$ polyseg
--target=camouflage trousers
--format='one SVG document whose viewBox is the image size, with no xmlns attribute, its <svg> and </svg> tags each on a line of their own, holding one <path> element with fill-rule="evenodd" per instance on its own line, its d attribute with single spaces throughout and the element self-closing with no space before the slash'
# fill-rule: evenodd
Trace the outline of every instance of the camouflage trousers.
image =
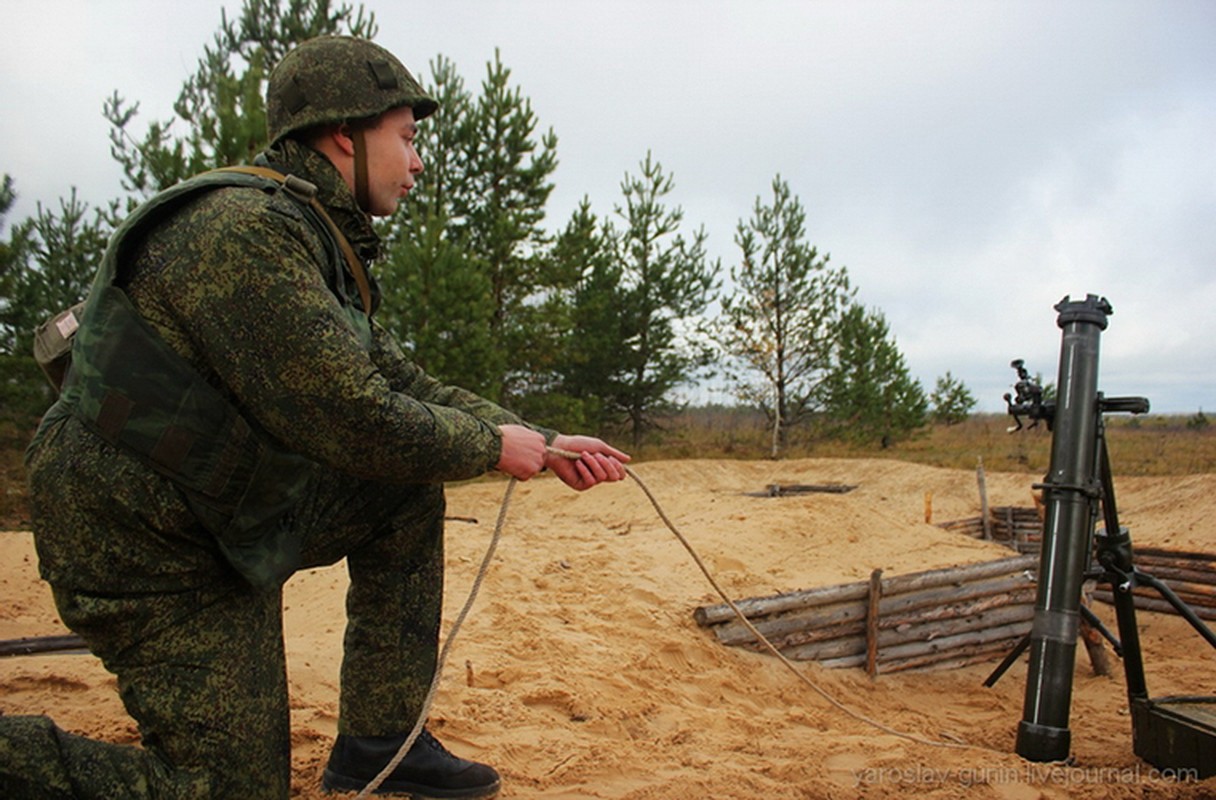
<svg viewBox="0 0 1216 800">
<path fill-rule="evenodd" d="M 61 617 L 116 676 L 122 702 L 139 726 L 143 747 L 100 742 L 64 732 L 45 717 L 0 716 L 0 798 L 287 798 L 290 790 L 290 728 L 280 589 L 254 589 L 227 565 L 211 537 L 190 519 L 174 488 L 162 478 L 69 424 L 60 442 L 29 460 L 36 544 Z M 350 575 L 339 706 L 339 732 L 353 735 L 387 735 L 407 731 L 417 718 L 435 668 L 442 602 L 444 497 L 441 485 L 383 485 L 332 473 L 316 483 L 289 522 L 302 538 L 304 567 L 332 564 L 345 557 Z M 93 483 L 78 479 L 90 464 L 105 467 Z"/>
</svg>

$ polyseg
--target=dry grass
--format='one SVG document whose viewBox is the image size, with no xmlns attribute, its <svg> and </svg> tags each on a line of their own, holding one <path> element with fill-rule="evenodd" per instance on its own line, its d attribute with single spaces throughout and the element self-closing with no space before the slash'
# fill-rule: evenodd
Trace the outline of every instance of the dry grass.
<svg viewBox="0 0 1216 800">
<path fill-rule="evenodd" d="M 1051 434 L 1043 425 L 1009 434 L 1010 416 L 983 413 L 954 426 L 935 425 L 926 428 L 909 440 L 895 443 L 886 449 L 834 441 L 810 441 L 795 435 L 783 458 L 879 457 L 951 468 L 974 469 L 981 459 L 987 470 L 1014 472 L 1046 472 L 1050 464 Z M 1165 476 L 1216 472 L 1216 426 L 1188 429 L 1186 417 L 1150 416 L 1139 418 L 1109 416 L 1107 438 L 1115 476 Z M 642 446 L 635 455 L 643 459 L 678 458 L 713 458 L 762 459 L 770 457 L 770 434 L 756 414 L 734 409 L 693 409 L 669 421 L 659 440 Z"/>
</svg>

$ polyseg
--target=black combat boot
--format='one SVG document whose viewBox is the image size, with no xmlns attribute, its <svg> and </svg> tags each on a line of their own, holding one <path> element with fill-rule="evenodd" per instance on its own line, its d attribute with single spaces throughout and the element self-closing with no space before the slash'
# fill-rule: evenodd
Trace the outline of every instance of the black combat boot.
<svg viewBox="0 0 1216 800">
<path fill-rule="evenodd" d="M 399 765 L 380 785 L 375 793 L 405 795 L 421 800 L 441 800 L 445 798 L 493 798 L 501 788 L 499 774 L 491 767 L 454 756 L 424 728 Z M 406 736 L 353 737 L 339 734 L 323 776 L 322 787 L 328 792 L 362 790 L 396 754 Z"/>
</svg>

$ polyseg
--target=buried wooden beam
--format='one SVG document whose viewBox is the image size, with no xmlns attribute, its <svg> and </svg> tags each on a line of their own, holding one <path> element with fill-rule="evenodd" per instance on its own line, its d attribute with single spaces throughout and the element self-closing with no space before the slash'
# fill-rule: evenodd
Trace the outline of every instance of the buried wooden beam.
<svg viewBox="0 0 1216 800">
<path fill-rule="evenodd" d="M 80 636 L 73 634 L 36 637 L 30 637 L 8 640 L 0 640 L 0 657 L 9 657 L 51 653 L 77 653 L 88 652 L 87 646 Z"/>
<path fill-rule="evenodd" d="M 793 484 L 789 485 L 769 484 L 764 491 L 745 493 L 749 496 L 758 497 L 778 497 L 816 493 L 842 494 L 850 492 L 857 488 L 857 485 L 839 484 Z"/>
</svg>

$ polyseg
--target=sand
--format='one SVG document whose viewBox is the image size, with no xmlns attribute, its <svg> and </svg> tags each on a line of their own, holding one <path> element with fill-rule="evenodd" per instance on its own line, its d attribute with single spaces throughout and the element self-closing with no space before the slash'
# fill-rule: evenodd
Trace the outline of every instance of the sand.
<svg viewBox="0 0 1216 800">
<path fill-rule="evenodd" d="M 1029 764 L 1012 753 L 1028 668 L 1023 657 L 993 689 L 981 686 L 996 662 L 947 671 L 894 673 L 871 680 L 862 670 L 800 666 L 816 686 L 851 710 L 896 731 L 973 748 L 930 746 L 889 733 L 833 706 L 767 655 L 721 645 L 692 619 L 693 608 L 719 599 L 632 481 L 575 494 L 550 476 L 517 486 L 502 540 L 478 601 L 452 652 L 431 716 L 433 730 L 456 753 L 493 764 L 503 774 L 502 798 L 608 798 L 630 800 L 701 798 L 1066 798 L 1216 797 L 1216 779 L 1179 783 L 1134 757 L 1123 676 L 1095 677 L 1082 649 L 1078 656 L 1070 711 L 1074 768 Z M 637 470 L 731 596 L 739 598 L 865 579 L 877 567 L 887 576 L 1010 556 L 1008 549 L 925 524 L 925 492 L 931 492 L 934 522 L 978 515 L 976 474 L 881 460 L 800 460 L 784 462 L 671 461 L 638 464 Z M 338 566 L 301 573 L 288 583 L 284 599 L 293 719 L 293 797 L 320 799 L 319 776 L 336 728 L 344 569 Z M 0 711 L 48 714 L 67 730 L 118 742 L 139 738 L 116 697 L 113 680 L 91 655 L 59 654 L 0 659 Z M 1213 552 L 1216 474 L 1177 478 L 1129 478 L 1116 481 L 1122 520 L 1136 543 Z M 1139 617 L 1150 695 L 1216 694 L 1216 652 L 1177 617 L 1141 612 Z M 447 620 L 463 603 L 492 533 L 506 484 L 494 478 L 450 488 L 449 522 Z M 63 633 L 45 585 L 40 583 L 29 533 L 0 533 L 0 639 Z M 987 474 L 991 504 L 1028 506 L 1035 475 Z M 769 498 L 748 496 L 770 484 L 856 484 L 853 492 Z M 1113 612 L 1099 604 L 1098 613 L 1113 628 Z"/>
</svg>

